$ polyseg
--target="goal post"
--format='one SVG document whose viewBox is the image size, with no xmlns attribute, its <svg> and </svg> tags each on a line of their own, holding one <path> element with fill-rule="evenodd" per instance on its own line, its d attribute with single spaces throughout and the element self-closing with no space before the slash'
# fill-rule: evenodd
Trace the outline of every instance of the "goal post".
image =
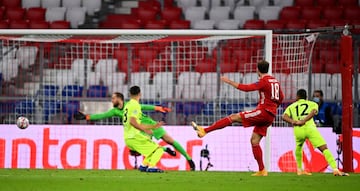
<svg viewBox="0 0 360 191">
<path fill-rule="evenodd" d="M 202 125 L 208 125 L 217 120 L 232 113 L 254 108 L 258 100 L 257 92 L 245 93 L 220 83 L 219 76 L 226 75 L 233 80 L 245 83 L 257 82 L 256 65 L 259 60 L 267 60 L 270 64 L 270 73 L 280 80 L 287 101 L 294 99 L 294 92 L 299 88 L 309 89 L 310 62 L 313 46 L 316 41 L 317 33 L 297 34 L 273 34 L 271 30 L 0 30 L 0 39 L 3 52 L 1 69 L 4 84 L 2 104 L 9 104 L 8 113 L 4 120 L 4 124 L 10 124 L 20 115 L 28 117 L 31 124 L 87 124 L 87 122 L 76 121 L 71 117 L 75 111 L 81 110 L 87 113 L 96 113 L 110 108 L 109 98 L 112 92 L 118 91 L 123 93 L 128 100 L 127 90 L 132 85 L 139 85 L 143 91 L 143 101 L 148 104 L 158 104 L 172 108 L 173 112 L 166 114 L 149 113 L 155 120 L 165 120 L 167 125 L 190 125 L 190 121 L 195 120 Z M 275 141 L 283 141 L 282 137 L 277 134 L 277 128 L 269 128 L 268 135 L 262 143 L 264 147 L 264 159 L 267 169 L 271 170 L 278 162 L 271 159 L 279 157 L 271 152 L 277 149 L 270 144 Z M 235 153 L 240 153 L 244 150 L 248 150 L 249 138 L 231 134 L 230 138 L 237 147 Z M 247 164 L 247 159 L 252 157 L 251 152 L 245 155 L 224 156 L 222 163 L 232 163 L 238 159 L 251 170 L 255 170 L 252 163 Z M 281 117 L 285 105 L 281 105 L 273 127 L 288 126 L 282 122 Z M 93 122 L 100 125 L 117 125 L 121 123 L 118 118 Z M 209 145 L 210 148 L 220 149 L 221 145 Z M 220 137 L 224 142 L 233 143 L 225 137 Z M 219 170 L 232 170 L 228 167 Z M 184 132 L 177 130 L 179 135 Z M 74 132 L 77 136 L 80 132 Z"/>
</svg>

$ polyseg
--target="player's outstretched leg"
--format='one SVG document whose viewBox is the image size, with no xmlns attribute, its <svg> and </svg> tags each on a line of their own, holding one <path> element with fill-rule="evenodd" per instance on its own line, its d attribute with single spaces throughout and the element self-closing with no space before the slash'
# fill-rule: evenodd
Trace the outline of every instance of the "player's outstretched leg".
<svg viewBox="0 0 360 191">
<path fill-rule="evenodd" d="M 188 160 L 187 160 L 190 167 L 190 170 L 193 171 L 195 170 L 195 164 L 192 159 Z"/>
<path fill-rule="evenodd" d="M 191 124 L 194 129 L 197 133 L 198 137 L 202 138 L 203 137 L 207 134 L 206 133 L 203 127 L 199 126 L 193 121 L 192 120 Z"/>
</svg>

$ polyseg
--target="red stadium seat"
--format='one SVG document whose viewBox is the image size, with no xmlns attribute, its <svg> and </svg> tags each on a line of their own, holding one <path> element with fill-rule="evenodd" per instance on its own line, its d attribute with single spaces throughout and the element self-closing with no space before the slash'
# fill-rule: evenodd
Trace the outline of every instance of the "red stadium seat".
<svg viewBox="0 0 360 191">
<path fill-rule="evenodd" d="M 130 19 L 132 20 L 126 20 L 122 21 L 121 25 L 120 23 L 121 29 L 140 29 L 142 28 L 141 25 L 138 20 Z"/>
<path fill-rule="evenodd" d="M 264 20 L 257 20 L 253 19 L 255 20 L 247 20 L 244 25 L 243 28 L 246 29 L 251 29 L 260 30 L 264 29 L 265 25 L 265 24 Z"/>
<path fill-rule="evenodd" d="M 165 29 L 166 27 L 166 21 L 162 20 L 151 20 L 147 22 L 144 27 L 146 29 Z"/>
<path fill-rule="evenodd" d="M 337 19 L 339 20 L 329 20 L 329 24 L 327 25 L 337 27 L 342 27 L 346 25 L 347 24 L 349 24 L 349 22 L 345 20 L 340 19 L 342 20 Z"/>
<path fill-rule="evenodd" d="M 305 7 L 301 9 L 301 18 L 304 19 L 311 20 L 315 19 L 316 20 L 320 19 L 321 13 L 321 8 L 317 7 Z"/>
<path fill-rule="evenodd" d="M 317 1 L 316 5 L 320 7 L 331 7 L 336 5 L 337 1 L 338 0 L 317 0 Z"/>
<path fill-rule="evenodd" d="M 281 20 L 268 20 L 265 25 L 265 29 L 269 30 L 273 30 L 275 31 L 279 30 L 279 31 L 284 29 L 285 27 L 285 23 Z"/>
<path fill-rule="evenodd" d="M 284 7 L 280 12 L 280 20 L 296 20 L 300 18 L 300 9 L 299 7 L 287 6 L 289 7 Z"/>
<path fill-rule="evenodd" d="M 139 8 L 137 11 L 137 18 L 141 20 L 143 22 L 151 20 L 156 20 L 157 14 L 157 10 L 149 8 Z"/>
<path fill-rule="evenodd" d="M 336 6 L 332 7 L 325 7 L 323 10 L 323 14 L 322 12 L 323 18 L 324 19 L 332 20 L 335 19 L 342 19 L 343 17 L 343 8 L 339 7 L 335 7 Z"/>
<path fill-rule="evenodd" d="M 173 20 L 169 25 L 169 29 L 189 29 L 190 27 L 190 21 L 186 20 Z"/>
<path fill-rule="evenodd" d="M 9 27 L 9 23 L 3 20 L 0 20 L 0 29 L 8 29 Z"/>
<path fill-rule="evenodd" d="M 142 48 L 138 48 L 138 58 L 144 63 L 152 62 L 156 57 L 157 57 L 158 53 L 156 50 L 151 47 L 140 47 Z"/>
<path fill-rule="evenodd" d="M 175 6 L 174 5 L 174 0 L 163 0 L 164 2 L 164 8 L 171 7 Z"/>
<path fill-rule="evenodd" d="M 161 18 L 169 23 L 170 21 L 175 20 L 180 20 L 182 12 L 182 9 L 178 7 L 166 7 L 161 11 L 160 15 L 161 13 Z"/>
<path fill-rule="evenodd" d="M 305 22 L 301 20 L 290 20 L 292 21 L 288 21 L 286 24 L 286 28 L 290 30 L 299 30 L 299 29 L 301 30 L 306 28 L 306 22 Z"/>
<path fill-rule="evenodd" d="M 195 71 L 198 72 L 202 73 L 209 72 L 216 72 L 216 60 L 215 60 L 211 58 L 206 58 L 208 59 L 204 59 L 199 61 L 198 60 L 195 66 Z"/>
<path fill-rule="evenodd" d="M 31 20 L 40 20 L 44 21 L 45 19 L 45 17 L 46 9 L 39 7 L 31 7 L 33 8 L 29 8 L 26 13 L 26 19 Z"/>
<path fill-rule="evenodd" d="M 294 4 L 296 5 L 294 6 L 309 7 L 314 6 L 314 2 L 316 1 L 310 0 L 295 0 Z"/>
<path fill-rule="evenodd" d="M 39 20 L 32 20 L 34 21 L 30 21 L 29 26 L 30 29 L 48 29 L 49 27 L 49 23 L 45 21 Z"/>
<path fill-rule="evenodd" d="M 55 21 L 51 23 L 50 24 L 50 29 L 70 29 L 70 22 L 61 20 L 62 21 Z"/>
<path fill-rule="evenodd" d="M 250 49 L 233 49 L 232 53 L 232 57 L 233 59 L 231 60 L 235 60 L 239 62 L 240 63 L 250 63 L 251 61 L 252 54 L 252 50 Z"/>
<path fill-rule="evenodd" d="M 2 0 L 2 6 L 6 7 L 7 9 L 12 8 L 21 7 L 21 0 Z"/>
<path fill-rule="evenodd" d="M 360 7 L 358 6 L 350 6 L 345 8 L 344 9 L 344 18 L 347 19 L 352 20 L 359 19 L 360 17 Z"/>
<path fill-rule="evenodd" d="M 309 22 L 307 24 L 307 28 L 311 29 L 315 29 L 319 28 L 326 27 L 328 26 L 328 22 L 325 20 L 309 20 Z"/>
<path fill-rule="evenodd" d="M 155 0 L 149 0 L 145 1 L 139 1 L 138 6 L 139 8 L 144 9 L 142 8 L 146 9 L 149 9 L 156 10 L 157 14 L 161 9 L 161 3 L 159 1 Z"/>
<path fill-rule="evenodd" d="M 5 14 L 5 10 L 4 9 L 0 7 L 0 20 L 2 20 L 3 19 Z"/>
<path fill-rule="evenodd" d="M 9 28 L 12 29 L 26 29 L 30 26 L 28 26 L 28 22 L 27 22 L 24 20 L 12 20 L 14 21 L 10 21 L 10 23 Z"/>
<path fill-rule="evenodd" d="M 353 20 L 350 22 L 353 26 L 354 25 L 360 26 L 360 18 L 357 20 Z M 350 31 L 354 34 L 360 34 L 360 28 L 356 28 L 358 29 L 353 29 Z"/>
<path fill-rule="evenodd" d="M 339 53 L 339 51 L 335 49 L 325 49 L 319 51 L 319 59 L 321 63 L 322 64 L 324 65 L 326 74 L 327 73 L 338 73 L 340 70 Z"/>
<path fill-rule="evenodd" d="M 22 20 L 24 17 L 25 13 L 25 9 L 21 8 L 22 7 L 19 7 L 15 8 L 7 9 L 6 14 L 6 19 L 11 20 Z"/>
<path fill-rule="evenodd" d="M 350 6 L 358 6 L 358 0 L 338 0 L 338 5 L 341 6 L 347 7 Z"/>
</svg>

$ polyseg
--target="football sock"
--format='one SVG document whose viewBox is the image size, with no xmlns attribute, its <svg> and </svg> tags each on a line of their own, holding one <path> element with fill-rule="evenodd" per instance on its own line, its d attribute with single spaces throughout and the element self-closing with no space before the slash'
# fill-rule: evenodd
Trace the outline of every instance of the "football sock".
<svg viewBox="0 0 360 191">
<path fill-rule="evenodd" d="M 148 159 L 149 163 L 149 167 L 155 167 L 157 163 L 158 163 L 162 156 L 164 152 L 164 150 L 160 147 L 156 149 L 152 154 L 145 158 Z"/>
<path fill-rule="evenodd" d="M 221 129 L 232 124 L 232 122 L 230 118 L 228 117 L 224 117 L 226 118 L 223 118 L 217 121 L 210 126 L 204 129 L 204 130 L 206 133 L 219 129 Z"/>
<path fill-rule="evenodd" d="M 262 150 L 259 144 L 255 145 L 253 145 L 252 148 L 253 153 L 254 157 L 257 162 L 259 167 L 259 171 L 262 171 L 264 169 L 264 165 L 262 157 Z"/>
<path fill-rule="evenodd" d="M 191 158 L 187 153 L 183 147 L 176 141 L 174 141 L 173 145 L 175 149 L 181 153 L 186 159 L 186 160 L 190 160 Z"/>
<path fill-rule="evenodd" d="M 303 157 L 302 146 L 296 146 L 295 151 L 295 155 L 297 166 L 298 169 L 302 169 L 302 159 Z"/>
<path fill-rule="evenodd" d="M 334 170 L 334 169 L 338 169 L 337 168 L 336 162 L 332 154 L 329 149 L 325 149 L 323 152 L 323 154 L 330 167 Z"/>
</svg>

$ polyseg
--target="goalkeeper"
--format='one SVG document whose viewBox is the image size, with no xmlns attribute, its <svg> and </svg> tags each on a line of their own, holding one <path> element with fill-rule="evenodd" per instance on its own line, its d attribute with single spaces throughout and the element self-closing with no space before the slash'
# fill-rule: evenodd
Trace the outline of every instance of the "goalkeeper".
<svg viewBox="0 0 360 191">
<path fill-rule="evenodd" d="M 114 107 L 103 113 L 87 115 L 80 112 L 74 113 L 74 118 L 78 120 L 99 120 L 116 116 L 120 117 L 122 120 L 124 112 L 123 109 L 127 102 L 124 102 L 124 98 L 123 94 L 118 92 L 113 92 L 111 101 Z M 192 171 L 195 170 L 195 164 L 190 156 L 181 145 L 168 134 L 163 127 L 152 129 L 152 134 L 157 140 L 161 139 L 167 143 L 171 145 L 185 157 Z M 165 113 L 171 111 L 171 109 L 166 107 L 149 105 L 141 104 L 141 110 L 153 110 Z M 144 114 L 143 114 L 141 118 L 141 123 L 144 124 L 153 125 L 157 123 L 150 117 Z M 176 156 L 176 152 L 168 148 L 163 149 L 172 156 Z"/>
<path fill-rule="evenodd" d="M 336 162 L 332 154 L 328 148 L 326 142 L 316 127 L 313 117 L 318 113 L 318 104 L 312 101 L 307 100 L 306 90 L 300 88 L 297 92 L 297 96 L 296 101 L 287 107 L 282 117 L 284 121 L 288 122 L 294 126 L 294 132 L 296 144 L 295 155 L 297 166 L 297 175 L 310 175 L 312 174 L 302 169 L 302 163 L 302 148 L 304 143 L 307 138 L 312 145 L 320 150 L 323 154 L 326 160 L 330 166 L 333 170 L 334 176 L 349 176 L 349 174 L 340 171 L 337 167 Z"/>
</svg>

